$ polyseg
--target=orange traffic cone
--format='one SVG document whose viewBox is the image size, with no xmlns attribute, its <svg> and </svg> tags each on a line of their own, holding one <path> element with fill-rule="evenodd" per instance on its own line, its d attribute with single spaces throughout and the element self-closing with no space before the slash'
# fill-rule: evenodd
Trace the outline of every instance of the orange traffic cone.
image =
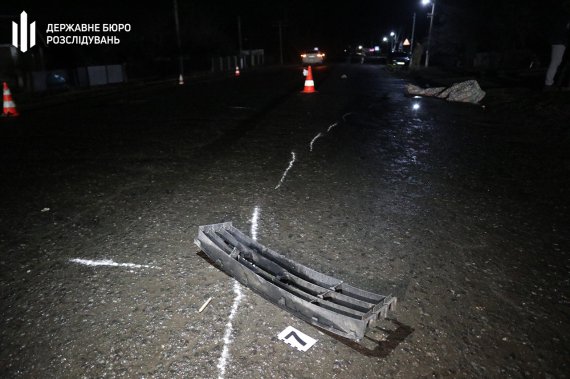
<svg viewBox="0 0 570 379">
<path fill-rule="evenodd" d="M 3 82 L 3 112 L 2 116 L 10 116 L 15 117 L 20 115 L 16 109 L 16 106 L 12 98 L 10 90 L 6 82 Z"/>
<path fill-rule="evenodd" d="M 236 66 L 235 71 L 235 76 L 238 77 L 240 76 L 240 73 L 239 66 Z"/>
<path fill-rule="evenodd" d="M 307 74 L 304 86 L 304 90 L 301 92 L 306 93 L 313 93 L 315 92 L 314 83 L 313 79 L 311 66 L 309 64 Z"/>
<path fill-rule="evenodd" d="M 184 79 L 182 74 L 180 74 L 179 77 L 178 84 L 180 85 L 184 85 Z"/>
</svg>

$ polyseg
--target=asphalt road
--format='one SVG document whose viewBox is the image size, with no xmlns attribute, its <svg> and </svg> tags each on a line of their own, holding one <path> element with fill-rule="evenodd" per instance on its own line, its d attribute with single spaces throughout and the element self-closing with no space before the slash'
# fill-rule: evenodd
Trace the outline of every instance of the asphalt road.
<svg viewBox="0 0 570 379">
<path fill-rule="evenodd" d="M 193 81 L 181 86 L 166 83 L 131 87 L 92 97 L 63 97 L 61 102 L 31 108 L 16 119 L 0 119 L 0 376 L 9 378 L 83 377 L 208 378 L 271 378 L 568 377 L 570 347 L 568 225 L 568 163 L 566 143 L 552 135 L 548 120 L 507 117 L 479 106 L 404 97 L 404 82 L 378 66 L 354 64 L 315 68 L 316 94 L 300 94 L 304 81 L 300 67 L 270 68 L 244 73 L 238 78 Z M 230 221 L 239 229 L 296 261 L 370 291 L 398 296 L 398 307 L 373 335 L 362 347 L 325 333 L 269 303 L 213 266 L 193 244 L 199 225 Z M 299 352 L 276 338 L 289 324 L 319 341 L 306 352 Z M 121 265 L 90 266 L 85 263 L 106 259 Z M 197 311 L 211 297 L 211 302 L 201 313 Z"/>
</svg>

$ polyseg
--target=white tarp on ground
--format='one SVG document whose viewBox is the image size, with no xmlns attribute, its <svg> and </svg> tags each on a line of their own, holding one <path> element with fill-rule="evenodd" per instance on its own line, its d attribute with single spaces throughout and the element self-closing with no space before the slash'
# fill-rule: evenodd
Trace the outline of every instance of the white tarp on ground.
<svg viewBox="0 0 570 379">
<path fill-rule="evenodd" d="M 485 97 L 486 93 L 480 87 L 476 80 L 471 80 L 463 82 L 456 83 L 449 87 L 422 88 L 413 84 L 409 84 L 406 86 L 406 90 L 409 95 L 426 96 L 438 97 L 450 101 L 472 103 L 478 103 Z"/>
</svg>

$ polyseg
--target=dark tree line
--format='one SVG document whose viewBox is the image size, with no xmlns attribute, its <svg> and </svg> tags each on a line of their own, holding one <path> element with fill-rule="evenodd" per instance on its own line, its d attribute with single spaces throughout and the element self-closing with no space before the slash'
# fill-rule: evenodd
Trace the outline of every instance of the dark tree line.
<svg viewBox="0 0 570 379">
<path fill-rule="evenodd" d="M 547 65 L 550 48 L 549 39 L 550 27 L 554 18 L 560 13 L 561 0 L 452 0 L 438 0 L 432 41 L 432 54 L 434 61 L 446 65 L 464 66 L 481 65 L 493 68 L 516 68 L 529 67 L 532 61 L 536 65 Z"/>
</svg>

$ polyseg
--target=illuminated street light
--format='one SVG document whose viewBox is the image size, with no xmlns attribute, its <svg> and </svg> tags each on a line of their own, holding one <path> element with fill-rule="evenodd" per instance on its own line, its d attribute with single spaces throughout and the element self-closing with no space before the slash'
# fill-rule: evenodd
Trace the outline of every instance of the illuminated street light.
<svg viewBox="0 0 570 379">
<path fill-rule="evenodd" d="M 397 42 L 398 37 L 394 31 L 390 32 L 390 34 L 391 38 L 392 36 L 391 45 L 391 51 L 394 52 Z"/>
<path fill-rule="evenodd" d="M 388 42 L 388 38 L 384 36 L 382 40 L 384 42 Z"/>
<path fill-rule="evenodd" d="M 430 19 L 430 23 L 428 35 L 428 43 L 426 51 L 425 67 L 429 67 L 429 56 L 431 41 L 432 32 L 433 24 L 435 9 L 435 0 L 422 0 L 422 5 L 427 5 L 431 3 L 432 7 L 431 12 L 428 16 Z"/>
</svg>

